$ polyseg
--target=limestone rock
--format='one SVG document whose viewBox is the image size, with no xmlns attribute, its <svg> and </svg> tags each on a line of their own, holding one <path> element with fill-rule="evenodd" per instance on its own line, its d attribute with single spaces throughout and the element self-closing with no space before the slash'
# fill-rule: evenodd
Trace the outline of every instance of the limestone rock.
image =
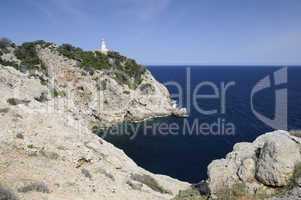
<svg viewBox="0 0 301 200">
<path fill-rule="evenodd" d="M 262 149 L 257 162 L 256 178 L 265 185 L 277 187 L 284 186 L 288 184 L 289 180 L 293 173 L 296 165 L 301 161 L 300 153 L 300 149 L 299 145 L 286 135 L 280 135 L 276 137 L 270 137 L 268 141 L 266 141 Z"/>
<path fill-rule="evenodd" d="M 238 177 L 236 174 L 237 170 L 237 166 L 232 162 L 226 159 L 222 159 L 220 160 L 216 160 L 211 163 L 208 167 L 208 177 L 209 187 L 211 194 L 217 194 L 222 192 L 226 189 L 230 188 L 236 183 L 239 181 Z"/>
<path fill-rule="evenodd" d="M 266 195 L 275 193 L 275 187 L 283 187 L 288 185 L 297 165 L 301 162 L 300 147 L 301 147 L 299 138 L 295 138 L 285 131 L 273 131 L 275 132 L 267 133 L 259 137 L 252 143 L 239 143 L 234 146 L 233 151 L 227 154 L 226 159 L 216 160 L 211 163 L 208 167 L 208 183 L 211 194 L 213 197 L 222 191 L 229 189 L 233 186 L 239 184 L 244 184 L 250 194 L 255 194 L 264 191 Z"/>
<path fill-rule="evenodd" d="M 255 170 L 256 165 L 255 161 L 251 158 L 248 158 L 244 160 L 238 170 L 238 175 L 241 181 L 246 182 L 254 182 L 255 180 Z"/>
<path fill-rule="evenodd" d="M 90 128 L 90 122 L 98 122 L 107 127 L 126 120 L 127 113 L 131 113 L 131 120 L 142 120 L 149 117 L 155 117 L 172 114 L 175 110 L 172 106 L 169 94 L 166 88 L 155 80 L 150 72 L 146 73 L 142 83 L 150 85 L 144 88 L 131 89 L 118 83 L 108 74 L 103 71 L 97 71 L 93 74 L 85 74 L 83 70 L 77 67 L 77 62 L 61 56 L 56 52 L 46 48 L 37 50 L 40 58 L 46 66 L 49 73 L 48 84 L 42 84 L 40 75 L 31 76 L 28 72 L 21 72 L 9 66 L 0 66 L 0 175 L 0 184 L 10 189 L 21 200 L 38 200 L 42 199 L 61 200 L 71 199 L 78 200 L 118 200 L 122 199 L 129 200 L 165 200 L 170 199 L 177 194 L 179 190 L 185 190 L 190 184 L 165 176 L 152 174 L 136 165 L 125 153 L 91 132 Z M 152 185 L 133 182 L 129 187 L 129 178 L 131 174 L 138 174 L 148 177 L 160 187 L 156 191 Z M 41 185 L 47 186 L 47 190 L 41 190 Z M 9 58 L 13 56 L 5 56 Z"/>
</svg>

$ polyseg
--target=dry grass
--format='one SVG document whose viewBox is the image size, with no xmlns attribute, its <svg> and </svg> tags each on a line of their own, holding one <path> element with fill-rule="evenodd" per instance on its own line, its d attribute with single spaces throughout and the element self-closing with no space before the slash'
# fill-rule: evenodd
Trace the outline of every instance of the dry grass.
<svg viewBox="0 0 301 200">
<path fill-rule="evenodd" d="M 50 192 L 47 185 L 45 183 L 41 182 L 35 182 L 31 183 L 22 187 L 18 188 L 18 192 L 25 193 L 34 191 L 37 192 L 46 193 L 50 193 Z"/>
<path fill-rule="evenodd" d="M 201 195 L 198 190 L 194 188 L 192 188 L 182 191 L 178 192 L 180 193 L 172 200 L 206 200 L 210 198 L 207 196 Z"/>
<path fill-rule="evenodd" d="M 300 138 L 301 138 L 301 130 L 292 130 L 288 132 L 291 134 L 290 135 Z"/>
<path fill-rule="evenodd" d="M 0 200 L 18 200 L 18 199 L 14 193 L 12 191 L 1 186 L 0 187 Z"/>
<path fill-rule="evenodd" d="M 262 192 L 258 192 L 258 193 L 253 195 L 249 194 L 245 185 L 246 184 L 240 183 L 233 185 L 232 188 L 230 188 L 220 192 L 218 195 L 218 200 L 263 200 L 267 198 L 269 196 Z"/>
<path fill-rule="evenodd" d="M 132 180 L 139 182 L 146 185 L 153 190 L 164 194 L 171 194 L 171 192 L 170 191 L 165 189 L 161 186 L 158 183 L 155 179 L 148 175 L 132 174 L 131 177 Z"/>
</svg>

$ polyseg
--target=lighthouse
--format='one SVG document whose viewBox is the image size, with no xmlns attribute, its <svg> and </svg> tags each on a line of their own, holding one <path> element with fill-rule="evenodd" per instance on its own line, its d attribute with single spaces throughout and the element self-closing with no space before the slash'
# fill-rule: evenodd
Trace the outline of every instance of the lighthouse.
<svg viewBox="0 0 301 200">
<path fill-rule="evenodd" d="M 107 53 L 109 50 L 106 45 L 106 42 L 103 38 L 101 41 L 101 47 L 100 52 L 106 54 L 107 54 Z"/>
</svg>

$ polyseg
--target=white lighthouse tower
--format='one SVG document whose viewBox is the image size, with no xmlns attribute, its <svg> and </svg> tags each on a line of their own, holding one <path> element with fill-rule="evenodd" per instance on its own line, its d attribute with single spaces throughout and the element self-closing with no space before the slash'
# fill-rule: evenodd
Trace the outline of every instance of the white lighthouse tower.
<svg viewBox="0 0 301 200">
<path fill-rule="evenodd" d="M 106 54 L 107 54 L 107 53 L 109 50 L 106 45 L 106 43 L 104 39 L 102 39 L 101 42 L 101 47 L 100 52 Z"/>
</svg>

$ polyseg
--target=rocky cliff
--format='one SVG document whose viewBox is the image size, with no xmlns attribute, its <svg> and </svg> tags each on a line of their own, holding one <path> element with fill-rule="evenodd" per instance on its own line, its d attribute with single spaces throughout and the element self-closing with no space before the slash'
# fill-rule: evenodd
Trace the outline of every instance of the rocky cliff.
<svg viewBox="0 0 301 200">
<path fill-rule="evenodd" d="M 9 43 L 0 49 L 0 145 L 0 199 L 15 199 L 34 200 L 47 199 L 60 200 L 117 199 L 150 199 L 170 199 L 181 189 L 187 188 L 188 184 L 165 176 L 152 174 L 138 166 L 120 150 L 100 138 L 91 132 L 96 128 L 105 128 L 124 121 L 136 121 L 154 117 L 176 114 L 182 111 L 173 107 L 167 89 L 153 78 L 150 72 L 145 69 L 139 72 L 139 78 L 135 69 L 138 65 L 122 56 L 120 61 L 115 58 L 107 58 L 92 52 L 92 57 L 85 58 L 86 54 L 81 51 L 82 57 L 72 59 L 58 50 L 59 46 L 43 42 L 35 42 L 17 46 Z M 100 65 L 96 68 L 89 69 L 87 65 L 92 61 Z M 119 73 L 123 76 L 134 75 L 124 79 L 120 79 Z M 103 63 L 111 65 L 106 67 Z M 108 63 L 103 61 L 107 59 Z"/>
<path fill-rule="evenodd" d="M 147 118 L 169 115 L 182 115 L 186 112 L 173 106 L 167 89 L 153 78 L 151 73 L 133 61 L 116 53 L 105 55 L 95 52 L 86 52 L 68 45 L 57 46 L 57 45 L 40 41 L 17 46 L 7 40 L 4 45 L 0 42 L 0 169 L 0 199 L 6 200 L 11 199 L 38 200 L 42 199 L 57 200 L 92 200 L 96 199 L 113 200 L 128 199 L 159 200 L 170 199 L 183 190 L 175 199 L 179 200 L 202 199 L 221 199 L 225 200 L 260 199 L 271 198 L 275 200 L 300 199 L 301 189 L 301 156 L 300 151 L 301 143 L 300 134 L 292 134 L 285 131 L 277 131 L 263 135 L 251 143 L 237 143 L 225 159 L 215 160 L 208 167 L 208 180 L 194 186 L 192 190 L 186 190 L 190 185 L 166 176 L 152 174 L 138 166 L 120 150 L 94 134 L 93 131 L 126 121 L 139 121 Z"/>
</svg>

